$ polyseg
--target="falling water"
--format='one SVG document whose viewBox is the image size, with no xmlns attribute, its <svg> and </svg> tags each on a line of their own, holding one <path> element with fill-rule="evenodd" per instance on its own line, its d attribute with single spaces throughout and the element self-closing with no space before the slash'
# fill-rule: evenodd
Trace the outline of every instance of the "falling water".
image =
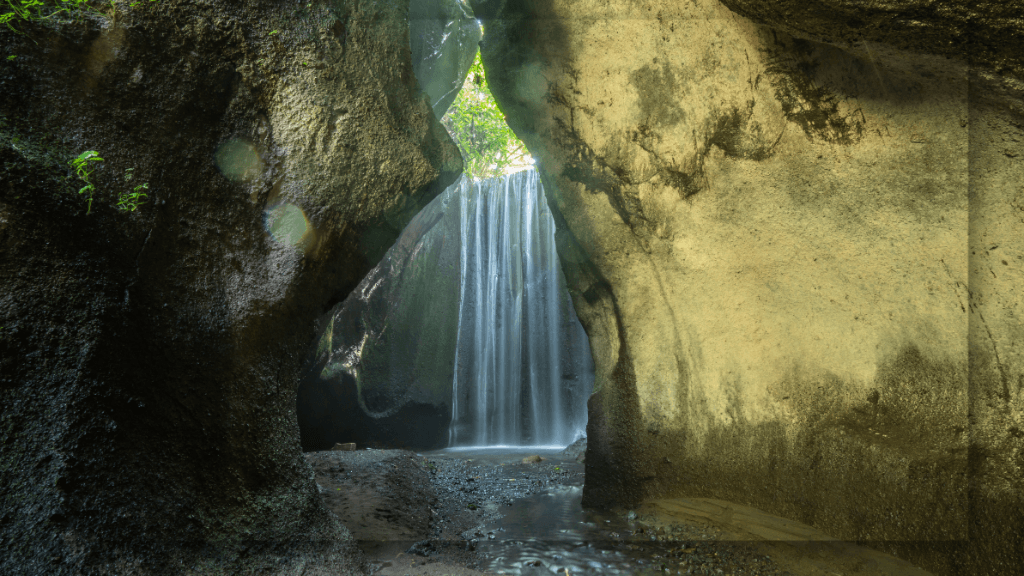
<svg viewBox="0 0 1024 576">
<path fill-rule="evenodd" d="M 582 433 L 585 425 L 585 403 L 592 384 L 593 368 L 586 339 L 569 300 L 555 250 L 555 224 L 547 206 L 537 171 L 529 170 L 476 183 L 464 178 L 459 183 L 460 231 L 460 303 L 449 446 L 542 445 L 567 445 Z"/>
</svg>

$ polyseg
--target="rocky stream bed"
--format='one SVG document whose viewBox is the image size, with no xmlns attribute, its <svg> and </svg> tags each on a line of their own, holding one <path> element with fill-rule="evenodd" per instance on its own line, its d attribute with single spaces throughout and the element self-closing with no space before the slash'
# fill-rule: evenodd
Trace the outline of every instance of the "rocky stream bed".
<svg viewBox="0 0 1024 576">
<path fill-rule="evenodd" d="M 605 512 L 585 511 L 579 506 L 585 470 L 574 454 L 556 451 L 529 452 L 485 450 L 433 452 L 422 454 L 401 450 L 363 450 L 306 453 L 327 505 L 349 529 L 366 556 L 368 573 L 385 576 L 507 574 L 537 575 L 628 574 L 790 575 L 829 576 L 898 574 L 927 575 L 922 570 L 879 552 L 829 539 L 809 527 L 771 517 L 748 508 L 707 500 L 652 501 L 637 509 Z"/>
</svg>

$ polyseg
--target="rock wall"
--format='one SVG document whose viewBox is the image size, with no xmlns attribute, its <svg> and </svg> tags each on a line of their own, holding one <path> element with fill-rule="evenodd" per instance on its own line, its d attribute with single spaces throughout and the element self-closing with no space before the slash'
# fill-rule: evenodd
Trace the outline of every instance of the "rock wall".
<svg viewBox="0 0 1024 576">
<path fill-rule="evenodd" d="M 296 380 L 307 350 L 316 343 L 314 321 L 348 293 L 385 252 L 409 218 L 462 171 L 460 158 L 415 82 L 409 51 L 406 2 L 365 3 L 341 0 L 301 5 L 253 0 L 231 3 L 165 0 L 103 7 L 107 15 L 87 13 L 72 22 L 16 23 L 19 33 L 0 28 L 0 33 L 0 297 L 0 572 L 5 574 L 352 573 L 360 569 L 345 530 L 320 502 L 309 466 L 301 458 L 295 412 Z M 105 161 L 95 164 L 91 210 L 67 162 L 85 150 L 96 150 Z M 117 210 L 117 196 L 147 182 L 148 201 L 133 213 Z"/>
<path fill-rule="evenodd" d="M 1020 22 L 997 2 L 973 3 L 974 12 L 937 2 L 924 26 L 917 3 L 893 2 L 861 18 L 870 26 L 857 27 L 853 2 L 831 13 L 783 1 L 603 2 L 584 0 L 485 0 L 472 3 L 485 28 L 482 55 L 492 90 L 512 126 L 538 160 L 559 229 L 560 257 L 597 365 L 596 393 L 590 402 L 585 503 L 592 506 L 631 505 L 647 497 L 690 496 L 732 500 L 815 525 L 834 536 L 885 548 L 940 574 L 1014 574 L 1023 563 L 1024 391 L 1019 284 L 1024 253 L 1021 211 L 1022 87 L 1012 51 L 999 46 L 1002 38 L 1020 38 Z M 950 38 L 957 38 L 969 58 L 951 58 Z"/>
<path fill-rule="evenodd" d="M 342 441 L 378 448 L 440 449 L 447 445 L 452 402 L 452 386 L 459 324 L 460 236 L 459 185 L 457 181 L 415 216 L 392 247 L 344 301 L 336 305 L 324 322 L 317 351 L 298 390 L 298 418 L 304 450 L 325 450 Z"/>
</svg>

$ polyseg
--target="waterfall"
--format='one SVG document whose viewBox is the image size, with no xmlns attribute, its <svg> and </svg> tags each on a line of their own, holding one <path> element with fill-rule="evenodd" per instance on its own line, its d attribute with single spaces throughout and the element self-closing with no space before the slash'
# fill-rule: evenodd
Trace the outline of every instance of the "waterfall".
<svg viewBox="0 0 1024 576">
<path fill-rule="evenodd" d="M 555 224 L 544 199 L 544 193 L 537 171 L 529 170 L 476 183 L 464 177 L 457 183 L 460 215 L 460 297 L 452 399 L 452 421 L 449 434 L 449 446 L 495 446 L 500 445 L 565 446 L 581 434 L 585 425 L 585 403 L 592 387 L 593 367 L 585 337 L 568 297 L 555 249 Z"/>
</svg>

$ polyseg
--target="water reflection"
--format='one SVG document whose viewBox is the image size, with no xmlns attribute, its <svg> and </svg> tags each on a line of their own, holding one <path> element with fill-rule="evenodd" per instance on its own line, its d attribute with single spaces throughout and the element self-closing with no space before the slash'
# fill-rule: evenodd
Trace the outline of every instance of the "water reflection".
<svg viewBox="0 0 1024 576">
<path fill-rule="evenodd" d="M 478 543 L 478 550 L 489 559 L 486 570 L 506 574 L 568 574 L 572 575 L 625 574 L 643 573 L 645 568 L 643 560 L 616 548 L 633 539 L 629 525 L 619 516 L 584 510 L 582 506 L 582 488 L 577 486 L 561 486 L 544 493 L 521 499 L 504 511 L 505 517 L 485 529 L 494 538 Z"/>
</svg>

